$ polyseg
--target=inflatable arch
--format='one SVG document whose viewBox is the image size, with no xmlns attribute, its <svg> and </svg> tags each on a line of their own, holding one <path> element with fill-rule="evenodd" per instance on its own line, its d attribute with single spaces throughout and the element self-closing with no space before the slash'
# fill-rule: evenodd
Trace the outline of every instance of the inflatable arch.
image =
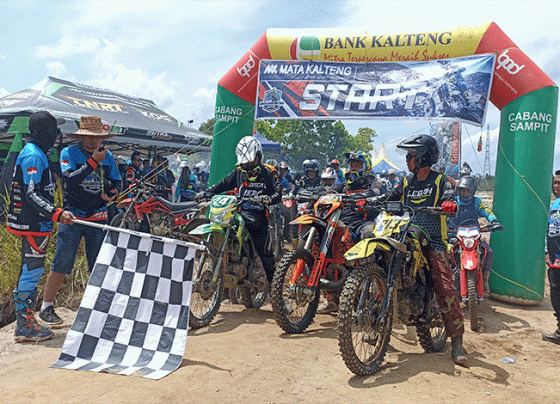
<svg viewBox="0 0 560 404">
<path fill-rule="evenodd" d="M 210 177 L 210 182 L 215 183 L 229 173 L 235 166 L 235 146 L 242 137 L 251 134 L 253 129 L 259 64 L 260 59 L 292 60 L 305 59 L 345 62 L 424 61 L 486 53 L 497 54 L 490 100 L 501 111 L 501 119 L 496 172 L 494 211 L 504 225 L 505 231 L 492 234 L 492 246 L 494 250 L 493 271 L 490 277 L 490 287 L 493 295 L 501 299 L 526 304 L 536 304 L 543 299 L 545 266 L 544 257 L 544 243 L 550 197 L 558 101 L 558 88 L 550 78 L 515 45 L 494 22 L 482 26 L 461 28 L 445 31 L 385 35 L 373 34 L 366 30 L 338 29 L 269 29 L 218 83 Z"/>
</svg>

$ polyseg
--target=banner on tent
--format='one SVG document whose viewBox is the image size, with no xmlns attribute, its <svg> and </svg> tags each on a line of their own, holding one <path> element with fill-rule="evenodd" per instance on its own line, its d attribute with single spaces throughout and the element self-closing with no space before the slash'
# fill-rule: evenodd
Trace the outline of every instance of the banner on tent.
<svg viewBox="0 0 560 404">
<path fill-rule="evenodd" d="M 355 119 L 374 118 L 397 119 L 433 119 L 458 121 L 480 126 L 484 121 L 491 85 L 495 54 L 487 54 L 425 62 L 342 63 L 319 61 L 293 61 L 261 60 L 259 68 L 258 98 L 256 108 L 256 119 Z"/>
</svg>

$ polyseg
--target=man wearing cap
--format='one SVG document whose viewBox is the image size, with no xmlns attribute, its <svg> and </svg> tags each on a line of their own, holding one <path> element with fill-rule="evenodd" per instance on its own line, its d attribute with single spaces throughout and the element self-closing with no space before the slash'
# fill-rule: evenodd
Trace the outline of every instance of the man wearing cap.
<svg viewBox="0 0 560 404">
<path fill-rule="evenodd" d="M 389 169 L 387 178 L 390 183 L 391 187 L 391 189 L 397 188 L 400 184 L 400 181 L 396 174 L 396 170 L 394 169 Z"/>
<path fill-rule="evenodd" d="M 112 153 L 102 146 L 101 141 L 114 136 L 104 129 L 100 118 L 93 116 L 82 116 L 79 131 L 67 135 L 81 141 L 77 144 L 63 149 L 61 155 L 61 167 L 65 186 L 64 195 L 64 207 L 70 211 L 80 220 L 95 222 L 106 225 L 108 218 L 107 203 L 116 197 L 121 186 L 121 178 Z M 66 275 L 72 272 L 76 255 L 81 239 L 85 237 L 85 247 L 89 270 L 91 271 L 103 241 L 104 233 L 102 229 L 76 224 L 72 226 L 60 225 L 58 230 L 56 251 L 45 286 L 43 303 L 39 317 L 46 323 L 52 325 L 60 325 L 62 321 L 54 311 L 54 301 L 57 293 Z"/>
<path fill-rule="evenodd" d="M 22 240 L 21 255 L 21 269 L 14 294 L 17 322 L 14 338 L 16 342 L 37 342 L 49 339 L 53 336 L 52 331 L 39 326 L 33 317 L 37 299 L 37 285 L 44 271 L 45 255 L 52 228 L 52 220 L 71 226 L 74 218 L 73 213 L 54 206 L 54 186 L 46 153 L 54 144 L 61 131 L 57 128 L 57 121 L 49 112 L 41 111 L 31 115 L 29 122 L 29 140 L 17 158 L 11 190 L 7 226 L 7 231 L 20 236 Z"/>
</svg>

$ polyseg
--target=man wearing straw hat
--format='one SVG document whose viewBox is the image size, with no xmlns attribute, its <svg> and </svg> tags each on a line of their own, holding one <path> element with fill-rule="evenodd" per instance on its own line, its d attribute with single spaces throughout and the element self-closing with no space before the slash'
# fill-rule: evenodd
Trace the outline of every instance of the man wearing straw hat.
<svg viewBox="0 0 560 404">
<path fill-rule="evenodd" d="M 106 224 L 108 219 L 107 203 L 116 197 L 121 187 L 121 178 L 112 153 L 102 146 L 102 141 L 115 135 L 104 130 L 101 118 L 93 116 L 82 116 L 78 131 L 67 136 L 81 141 L 77 144 L 63 149 L 61 153 L 61 168 L 65 185 L 64 196 L 64 207 L 74 214 L 77 219 L 99 223 Z M 61 224 L 58 229 L 56 252 L 46 282 L 44 292 L 44 299 L 39 316 L 41 320 L 52 326 L 60 325 L 62 321 L 54 310 L 54 301 L 57 293 L 66 275 L 72 272 L 76 255 L 81 239 L 85 237 L 85 247 L 89 270 L 91 271 L 102 244 L 104 233 L 102 229 L 77 224 L 70 226 Z"/>
</svg>

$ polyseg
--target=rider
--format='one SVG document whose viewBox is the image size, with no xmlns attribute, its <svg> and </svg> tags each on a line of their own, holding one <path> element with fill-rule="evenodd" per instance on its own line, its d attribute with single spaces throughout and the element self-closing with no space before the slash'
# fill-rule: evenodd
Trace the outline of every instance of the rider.
<svg viewBox="0 0 560 404">
<path fill-rule="evenodd" d="M 327 191 L 333 189 L 337 184 L 337 174 L 335 170 L 331 167 L 327 167 L 322 171 L 321 176 L 321 181 L 323 186 Z"/>
<path fill-rule="evenodd" d="M 281 161 L 278 166 L 279 180 L 283 188 L 283 193 L 287 193 L 293 190 L 295 182 L 292 176 L 287 161 Z M 282 203 L 279 205 L 281 214 L 284 220 L 283 233 L 284 240 L 288 242 L 292 242 L 291 227 L 289 224 L 293 218 L 293 211 Z"/>
<path fill-rule="evenodd" d="M 278 175 L 262 163 L 262 147 L 259 141 L 252 136 L 245 136 L 239 142 L 236 148 L 237 166 L 232 172 L 221 181 L 209 188 L 207 192 L 211 194 L 218 194 L 228 191 L 235 190 L 238 196 L 258 200 L 259 204 L 254 204 L 247 202 L 243 203 L 240 213 L 250 234 L 257 253 L 262 261 L 269 283 L 271 283 L 274 272 L 275 259 L 271 251 L 266 248 L 266 242 L 268 231 L 267 205 L 276 204 L 281 201 L 282 187 L 278 180 Z M 197 194 L 197 200 L 204 199 L 206 192 Z"/>
<path fill-rule="evenodd" d="M 299 188 L 311 191 L 316 191 L 322 189 L 321 180 L 319 176 L 320 169 L 318 160 L 313 159 L 311 160 L 305 160 L 302 167 L 302 170 L 304 174 L 296 184 L 296 189 L 294 190 L 295 194 Z"/>
<path fill-rule="evenodd" d="M 330 167 L 333 168 L 337 175 L 337 184 L 341 184 L 345 182 L 344 176 L 344 172 L 340 167 L 340 163 L 338 159 L 333 159 L 330 163 Z"/>
<path fill-rule="evenodd" d="M 447 180 L 446 176 L 430 169 L 438 161 L 439 153 L 437 142 L 432 136 L 421 134 L 411 136 L 400 143 L 396 147 L 407 152 L 406 158 L 407 166 L 413 175 L 403 179 L 402 186 L 395 188 L 389 194 L 375 198 L 380 201 L 393 200 L 400 200 L 406 205 L 417 207 L 422 206 L 441 206 L 444 212 L 451 213 L 455 211 L 457 207 L 454 194 L 446 186 Z M 431 243 L 427 251 L 427 257 L 429 261 L 436 295 L 447 335 L 451 336 L 452 358 L 455 363 L 461 366 L 468 367 L 468 361 L 463 351 L 462 344 L 464 329 L 462 312 L 454 288 L 451 267 L 447 250 L 447 228 L 446 221 L 441 217 L 421 212 L 416 216 L 416 225 L 422 228 L 431 237 Z"/>
<path fill-rule="evenodd" d="M 448 222 L 451 230 L 455 230 L 461 226 L 479 226 L 478 218 L 483 217 L 491 223 L 495 229 L 503 228 L 494 214 L 479 197 L 474 196 L 477 189 L 476 180 L 471 176 L 463 176 L 459 181 L 457 185 L 457 201 L 458 207 L 457 216 Z M 489 293 L 488 280 L 492 265 L 493 252 L 489 244 L 485 241 L 481 239 L 481 244 L 486 252 L 486 257 L 484 258 L 483 269 L 484 287 L 485 293 Z"/>
<path fill-rule="evenodd" d="M 365 198 L 375 196 L 373 189 L 374 183 L 374 178 L 371 171 L 372 167 L 371 160 L 368 153 L 361 151 L 343 154 L 348 161 L 349 166 L 345 175 L 346 183 L 337 185 L 334 189 L 336 193 L 340 193 L 361 195 Z M 349 229 L 357 239 L 365 238 L 373 236 L 373 221 L 377 213 L 375 210 L 361 211 L 357 211 L 354 207 L 346 205 L 343 208 L 340 219 Z M 338 311 L 338 295 L 330 293 L 326 293 L 326 301 L 322 303 L 317 310 L 318 313 L 328 313 Z"/>
<path fill-rule="evenodd" d="M 280 177 L 280 181 L 283 187 L 284 191 L 285 193 L 285 191 L 293 189 L 293 185 L 295 184 L 295 181 L 292 175 L 291 175 L 289 166 L 287 162 L 285 161 L 281 161 L 278 166 L 278 170 Z"/>
<path fill-rule="evenodd" d="M 394 169 L 389 169 L 387 178 L 390 183 L 392 189 L 397 187 L 400 186 L 400 181 L 396 174 L 396 170 Z"/>
</svg>

